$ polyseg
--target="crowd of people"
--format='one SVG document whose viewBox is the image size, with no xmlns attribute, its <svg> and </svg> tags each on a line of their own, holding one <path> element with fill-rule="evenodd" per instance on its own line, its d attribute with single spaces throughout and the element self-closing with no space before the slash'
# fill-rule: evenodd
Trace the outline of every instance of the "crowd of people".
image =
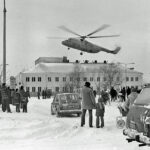
<svg viewBox="0 0 150 150">
<path fill-rule="evenodd" d="M 130 108 L 137 96 L 139 92 L 140 91 L 135 88 L 131 88 L 127 87 L 128 88 L 123 87 L 120 91 L 117 90 L 113 87 L 109 90 L 105 88 L 98 94 L 97 93 L 97 92 L 90 87 L 90 82 L 85 82 L 85 84 L 83 88 L 82 89 L 82 109 L 81 122 L 81 126 L 82 128 L 85 124 L 85 119 L 86 111 L 90 112 L 89 113 L 89 127 L 93 127 L 93 114 L 92 110 L 95 109 L 96 109 L 96 114 L 95 112 L 96 120 L 96 127 L 99 128 L 103 128 L 104 126 L 104 122 L 105 106 L 108 102 L 110 105 L 111 101 L 115 101 L 118 100 L 124 103 L 118 107 L 122 114 L 127 114 Z M 27 109 L 28 99 L 30 96 L 29 92 L 24 90 L 24 87 L 22 86 L 18 89 L 10 89 L 9 86 L 8 88 L 4 82 L 1 87 L 0 85 L 0 103 L 2 106 L 2 111 L 5 112 L 11 113 L 12 112 L 10 106 L 10 104 L 14 105 L 16 108 L 16 112 L 20 113 L 19 112 L 21 111 L 27 113 Z M 42 93 L 42 97 L 43 99 L 47 97 Z M 97 100 L 96 97 L 97 95 L 99 95 Z M 40 97 L 40 94 L 37 96 Z"/>
<path fill-rule="evenodd" d="M 5 112 L 12 113 L 10 106 L 10 104 L 14 105 L 16 108 L 16 112 L 18 112 L 19 113 L 22 108 L 22 112 L 23 112 L 27 113 L 27 109 L 28 99 L 30 96 L 29 92 L 24 90 L 24 87 L 22 86 L 21 85 L 20 89 L 10 89 L 9 86 L 8 88 L 4 82 L 1 87 L 0 85 L 0 103 L 2 106 L 2 111 Z"/>
<path fill-rule="evenodd" d="M 85 124 L 85 116 L 87 109 L 89 113 L 89 127 L 93 127 L 93 117 L 92 110 L 95 109 L 96 109 L 96 127 L 99 128 L 103 128 L 104 126 L 104 122 L 105 106 L 108 102 L 110 104 L 111 101 L 115 101 L 117 100 L 121 102 L 122 102 L 122 106 L 119 107 L 119 111 L 120 109 L 121 113 L 125 113 L 127 114 L 130 108 L 137 96 L 140 91 L 136 88 L 132 87 L 133 88 L 128 87 L 124 87 L 120 90 L 116 90 L 113 86 L 110 90 L 107 90 L 105 87 L 99 94 L 99 96 L 97 102 L 96 99 L 97 92 L 90 87 L 90 82 L 85 82 L 85 84 L 83 88 L 82 89 L 82 109 L 81 122 L 81 126 L 82 128 Z"/>
</svg>

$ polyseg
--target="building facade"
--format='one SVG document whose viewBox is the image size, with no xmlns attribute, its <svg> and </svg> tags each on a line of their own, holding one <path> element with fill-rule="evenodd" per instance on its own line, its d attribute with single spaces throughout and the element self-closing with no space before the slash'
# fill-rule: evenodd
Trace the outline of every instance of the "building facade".
<svg viewBox="0 0 150 150">
<path fill-rule="evenodd" d="M 107 80 L 102 70 L 106 65 L 108 66 L 111 64 L 106 63 L 91 62 L 86 61 L 83 63 L 79 63 L 79 61 L 74 62 L 70 62 L 65 58 L 66 59 L 56 58 L 46 58 L 46 61 L 44 58 L 40 58 L 35 61 L 36 63 L 34 64 L 36 64 L 34 68 L 24 72 L 20 73 L 16 78 L 16 83 L 18 87 L 22 85 L 33 94 L 47 89 L 54 93 L 57 92 L 65 92 L 69 87 L 69 91 L 73 91 L 75 89 L 72 89 L 74 85 L 78 88 L 82 87 L 86 81 L 90 82 L 93 89 L 97 90 L 98 87 L 103 89 L 104 84 Z M 121 74 L 119 76 L 115 76 L 113 77 L 115 81 L 115 82 L 114 86 L 119 87 L 123 87 L 127 86 L 132 87 L 136 87 L 141 88 L 143 85 L 143 73 L 133 70 L 122 67 L 124 66 L 119 66 Z M 73 78 L 77 78 L 76 84 Z"/>
</svg>

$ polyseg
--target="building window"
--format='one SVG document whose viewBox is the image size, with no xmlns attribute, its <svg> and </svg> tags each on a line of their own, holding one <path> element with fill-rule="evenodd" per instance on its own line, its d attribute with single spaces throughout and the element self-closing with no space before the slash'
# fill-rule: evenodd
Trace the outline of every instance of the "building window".
<svg viewBox="0 0 150 150">
<path fill-rule="evenodd" d="M 41 92 L 41 87 L 38 87 L 38 92 Z"/>
<path fill-rule="evenodd" d="M 26 82 L 29 82 L 30 80 L 30 78 L 28 77 L 26 77 Z"/>
<path fill-rule="evenodd" d="M 41 77 L 38 77 L 38 81 L 41 82 Z"/>
<path fill-rule="evenodd" d="M 93 81 L 93 77 L 90 77 L 90 81 Z"/>
<path fill-rule="evenodd" d="M 137 76 L 135 79 L 135 81 L 138 81 L 139 80 Z"/>
<path fill-rule="evenodd" d="M 129 81 L 129 77 L 126 77 L 126 81 Z"/>
<path fill-rule="evenodd" d="M 48 82 L 51 82 L 51 77 L 48 77 Z"/>
<path fill-rule="evenodd" d="M 55 81 L 58 82 L 59 82 L 59 77 L 55 77 Z"/>
<path fill-rule="evenodd" d="M 34 87 L 32 87 L 32 92 L 35 92 L 36 90 L 36 88 Z"/>
<path fill-rule="evenodd" d="M 100 81 L 100 77 L 97 77 L 97 81 Z"/>
<path fill-rule="evenodd" d="M 70 87 L 70 92 L 73 92 L 73 87 Z"/>
<path fill-rule="evenodd" d="M 63 92 L 67 92 L 67 87 L 63 87 Z"/>
<path fill-rule="evenodd" d="M 66 80 L 66 77 L 63 77 L 63 82 L 67 81 Z"/>
<path fill-rule="evenodd" d="M 87 79 L 86 76 L 85 78 L 84 76 L 83 81 L 85 81 L 86 83 Z"/>
<path fill-rule="evenodd" d="M 30 93 L 30 87 L 26 87 L 26 91 L 29 91 Z"/>
<path fill-rule="evenodd" d="M 32 77 L 32 82 L 35 82 L 35 77 Z"/>
<path fill-rule="evenodd" d="M 131 77 L 131 81 L 134 81 L 134 79 L 135 78 Z"/>
<path fill-rule="evenodd" d="M 55 87 L 55 91 L 58 92 L 59 92 L 59 87 Z"/>
<path fill-rule="evenodd" d="M 70 81 L 73 81 L 73 77 L 70 77 Z"/>
</svg>

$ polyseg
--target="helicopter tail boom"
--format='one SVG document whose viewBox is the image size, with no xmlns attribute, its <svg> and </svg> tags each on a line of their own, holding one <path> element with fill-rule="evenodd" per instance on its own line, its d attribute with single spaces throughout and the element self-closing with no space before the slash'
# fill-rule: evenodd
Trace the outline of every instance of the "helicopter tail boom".
<svg viewBox="0 0 150 150">
<path fill-rule="evenodd" d="M 121 47 L 116 47 L 116 49 L 110 53 L 115 54 L 116 54 L 120 51 Z"/>
</svg>

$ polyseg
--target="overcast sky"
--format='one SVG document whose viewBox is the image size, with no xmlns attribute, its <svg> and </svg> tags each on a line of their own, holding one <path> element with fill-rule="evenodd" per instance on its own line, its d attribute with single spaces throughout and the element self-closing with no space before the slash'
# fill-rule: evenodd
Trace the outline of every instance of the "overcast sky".
<svg viewBox="0 0 150 150">
<path fill-rule="evenodd" d="M 58 57 L 66 56 L 72 61 L 77 59 L 82 60 L 88 59 L 92 61 L 96 59 L 101 62 L 105 60 L 117 62 L 130 63 L 134 62 L 136 64 L 127 66 L 130 67 L 135 67 L 139 71 L 143 72 L 146 76 L 150 75 L 150 66 L 149 68 L 150 60 L 150 0 L 6 0 L 7 14 L 7 63 L 9 64 L 7 67 L 9 74 L 14 75 L 21 71 L 24 68 L 28 68 L 34 65 L 34 61 L 39 57 Z M 116 55 L 109 54 L 102 52 L 95 54 L 84 53 L 81 57 L 80 51 L 73 49 L 67 50 L 67 47 L 61 45 L 61 39 L 49 39 L 46 37 L 57 36 L 69 38 L 73 36 L 72 34 L 61 30 L 57 27 L 64 25 L 76 32 L 83 35 L 88 34 L 103 24 L 108 24 L 112 26 L 96 34 L 97 35 L 120 34 L 120 37 L 100 39 L 92 39 L 90 41 L 96 44 L 110 49 L 114 49 L 116 45 L 120 45 L 122 48 L 120 52 Z M 3 63 L 2 55 L 3 51 L 3 4 L 3 0 L 1 0 L 0 3 L 0 48 L 0 64 Z"/>
</svg>

